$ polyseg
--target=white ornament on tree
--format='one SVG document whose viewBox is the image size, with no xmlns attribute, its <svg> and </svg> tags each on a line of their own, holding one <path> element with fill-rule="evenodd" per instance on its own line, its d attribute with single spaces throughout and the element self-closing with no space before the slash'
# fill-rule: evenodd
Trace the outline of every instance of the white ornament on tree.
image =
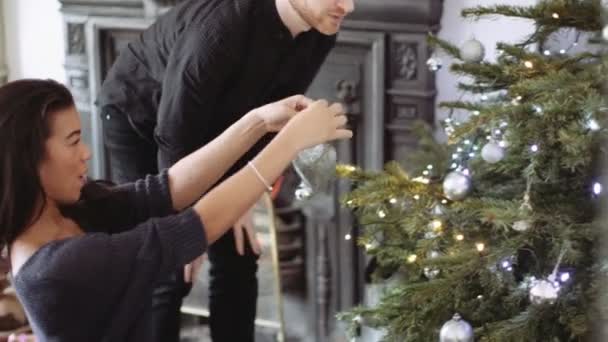
<svg viewBox="0 0 608 342">
<path fill-rule="evenodd" d="M 487 163 L 493 164 L 499 162 L 503 159 L 505 154 L 503 148 L 499 144 L 494 141 L 490 141 L 482 147 L 481 155 L 484 161 L 489 162 Z"/>
<path fill-rule="evenodd" d="M 525 220 L 521 220 L 516 222 L 515 222 L 512 227 L 515 231 L 521 232 L 525 232 L 526 231 L 530 228 L 531 224 L 529 221 Z"/>
<path fill-rule="evenodd" d="M 466 175 L 462 172 L 458 171 L 451 171 L 445 178 L 443 184 L 443 188 L 445 196 L 449 199 L 455 201 L 464 199 L 472 189 L 471 179 Z"/>
<path fill-rule="evenodd" d="M 560 288 L 558 284 L 556 284 L 547 280 L 539 280 L 534 283 L 530 289 L 529 293 L 529 297 L 532 303 L 537 304 L 542 304 L 546 303 L 553 304 L 557 298 L 559 293 Z"/>
<path fill-rule="evenodd" d="M 442 67 L 442 60 L 434 54 L 427 60 L 426 64 L 429 69 L 429 70 L 434 72 L 440 70 Z"/>
<path fill-rule="evenodd" d="M 472 39 L 465 42 L 460 49 L 460 56 L 463 61 L 470 63 L 479 63 L 484 59 L 485 55 L 485 49 L 481 42 L 475 39 Z"/>
<path fill-rule="evenodd" d="M 462 319 L 460 315 L 456 313 L 451 320 L 447 321 L 442 327 L 440 331 L 440 342 L 474 342 L 474 335 L 472 327 L 468 322 Z"/>
</svg>

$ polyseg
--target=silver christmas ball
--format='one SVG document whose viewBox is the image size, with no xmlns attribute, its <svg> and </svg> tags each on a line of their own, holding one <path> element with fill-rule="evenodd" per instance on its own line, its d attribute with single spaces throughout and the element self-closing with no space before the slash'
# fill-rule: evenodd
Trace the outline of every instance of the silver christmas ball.
<svg viewBox="0 0 608 342">
<path fill-rule="evenodd" d="M 491 141 L 484 145 L 482 149 L 481 154 L 483 160 L 491 164 L 497 163 L 503 159 L 505 154 L 504 150 L 497 142 Z"/>
<path fill-rule="evenodd" d="M 530 301 L 535 304 L 542 304 L 546 303 L 553 304 L 557 298 L 560 289 L 559 285 L 546 280 L 539 280 L 534 283 L 530 289 L 529 294 Z"/>
<path fill-rule="evenodd" d="M 435 278 L 439 275 L 440 271 L 441 270 L 436 267 L 426 267 L 422 270 L 424 274 L 427 279 L 431 280 Z M 431 251 L 427 253 L 427 258 L 432 259 L 436 258 L 442 255 L 441 254 L 441 253 L 437 251 Z"/>
<path fill-rule="evenodd" d="M 602 33 L 603 39 L 608 41 L 608 25 L 607 25 L 603 28 Z"/>
<path fill-rule="evenodd" d="M 481 42 L 475 39 L 472 39 L 465 42 L 460 49 L 460 55 L 462 60 L 469 63 L 479 63 L 484 59 L 485 55 L 485 49 Z"/>
<path fill-rule="evenodd" d="M 431 280 L 435 278 L 439 275 L 440 271 L 440 270 L 436 268 L 426 267 L 425 267 L 423 271 L 425 276 L 427 279 Z"/>
<path fill-rule="evenodd" d="M 524 232 L 528 230 L 530 228 L 531 224 L 529 221 L 525 220 L 521 220 L 514 223 L 512 228 L 516 231 L 520 232 Z"/>
<path fill-rule="evenodd" d="M 434 72 L 437 71 L 442 68 L 442 63 L 441 59 L 436 56 L 433 55 L 428 59 L 426 63 L 429 70 Z"/>
<path fill-rule="evenodd" d="M 451 200 L 461 200 L 465 198 L 472 189 L 471 179 L 466 175 L 461 172 L 457 171 L 453 171 L 448 174 L 445 178 L 443 184 L 444 193 L 447 198 Z"/>
<path fill-rule="evenodd" d="M 474 342 L 474 335 L 472 326 L 469 323 L 462 319 L 460 315 L 456 313 L 451 320 L 447 321 L 442 327 L 440 331 L 440 342 Z"/>
</svg>

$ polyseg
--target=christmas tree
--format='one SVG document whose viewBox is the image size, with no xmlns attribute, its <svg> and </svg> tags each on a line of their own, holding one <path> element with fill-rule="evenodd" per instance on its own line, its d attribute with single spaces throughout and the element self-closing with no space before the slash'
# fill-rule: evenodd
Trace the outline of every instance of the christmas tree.
<svg viewBox="0 0 608 342">
<path fill-rule="evenodd" d="M 463 10 L 462 17 L 478 19 L 501 16 L 524 18 L 534 21 L 535 29 L 523 42 L 514 44 L 497 43 L 499 54 L 495 62 L 484 61 L 484 47 L 474 39 L 459 47 L 435 37 L 429 38 L 436 50 L 452 59 L 451 71 L 467 78 L 457 86 L 470 98 L 440 104 L 449 114 L 442 124 L 448 138 L 447 144 L 437 144 L 429 127 L 419 125 L 419 152 L 409 160 L 389 163 L 382 172 L 369 172 L 350 165 L 338 165 L 338 175 L 352 181 L 353 189 L 343 200 L 358 218 L 359 242 L 377 265 L 374 279 L 391 283 L 377 306 L 357 308 L 340 316 L 355 328 L 361 324 L 383 329 L 387 341 L 579 341 L 591 339 L 605 316 L 606 306 L 602 285 L 608 271 L 608 265 L 599 254 L 602 229 L 597 213 L 602 197 L 602 180 L 600 162 L 606 151 L 601 147 L 607 136 L 608 103 L 601 95 L 608 73 L 608 61 L 602 54 L 603 41 L 608 40 L 608 28 L 602 33 L 602 14 L 606 11 L 599 0 L 542 0 L 533 6 L 502 6 L 480 7 Z M 442 65 L 436 55 L 427 62 L 430 68 L 436 70 Z M 566 47 L 552 47 L 551 43 L 557 36 Z M 459 120 L 453 113 L 468 112 L 466 120 Z"/>
</svg>

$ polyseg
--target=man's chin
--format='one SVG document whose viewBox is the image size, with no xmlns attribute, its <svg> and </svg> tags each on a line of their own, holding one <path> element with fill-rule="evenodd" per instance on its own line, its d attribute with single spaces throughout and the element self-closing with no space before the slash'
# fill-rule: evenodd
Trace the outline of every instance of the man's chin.
<svg viewBox="0 0 608 342">
<path fill-rule="evenodd" d="M 322 26 L 317 28 L 318 31 L 323 34 L 329 36 L 334 35 L 338 33 L 340 29 L 340 25 L 327 24 L 326 25 L 322 25 Z"/>
</svg>

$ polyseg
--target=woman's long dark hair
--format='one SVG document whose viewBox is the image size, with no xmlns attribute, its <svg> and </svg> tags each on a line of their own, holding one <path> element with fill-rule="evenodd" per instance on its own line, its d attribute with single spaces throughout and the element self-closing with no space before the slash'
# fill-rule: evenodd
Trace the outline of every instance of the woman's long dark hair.
<svg viewBox="0 0 608 342">
<path fill-rule="evenodd" d="M 45 198 L 39 175 L 39 166 L 45 154 L 45 143 L 49 136 L 49 113 L 69 108 L 75 104 L 70 92 L 64 85 L 52 80 L 24 79 L 5 84 L 0 89 L 0 249 L 8 246 L 31 224 L 39 217 L 41 209 L 37 201 Z"/>
</svg>

